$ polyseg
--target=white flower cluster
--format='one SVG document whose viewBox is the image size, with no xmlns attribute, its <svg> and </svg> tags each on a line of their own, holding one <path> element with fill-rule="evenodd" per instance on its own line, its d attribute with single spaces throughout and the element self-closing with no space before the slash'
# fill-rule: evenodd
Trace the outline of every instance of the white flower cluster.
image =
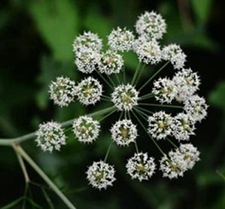
<svg viewBox="0 0 225 209">
<path fill-rule="evenodd" d="M 133 124 L 131 120 L 125 119 L 120 121 L 118 121 L 112 126 L 111 131 L 112 135 L 112 139 L 116 142 L 117 145 L 119 145 L 123 146 L 128 145 L 132 142 L 136 142 L 135 141 L 137 137 L 138 136 L 137 131 L 136 125 Z"/>
<path fill-rule="evenodd" d="M 97 139 L 99 135 L 100 129 L 100 125 L 98 121 L 97 120 L 93 120 L 93 118 L 89 116 L 80 116 L 80 117 L 74 120 L 73 123 L 73 131 L 75 136 L 78 140 L 78 141 L 86 143 L 90 143 Z"/>
<path fill-rule="evenodd" d="M 52 81 L 49 87 L 50 97 L 54 102 L 56 104 L 62 107 L 64 106 L 68 106 L 72 101 L 74 101 L 76 89 L 75 86 L 75 82 L 66 77 L 61 76 L 63 77 L 58 77 L 57 76 L 56 81 Z"/>
<path fill-rule="evenodd" d="M 88 179 L 90 184 L 94 187 L 100 189 L 100 190 L 104 188 L 105 190 L 108 186 L 112 186 L 112 183 L 116 180 L 114 176 L 115 174 L 115 170 L 113 166 L 108 164 L 103 161 L 98 161 L 100 162 L 95 162 L 90 166 L 89 167 L 87 171 L 87 179 Z"/>
<path fill-rule="evenodd" d="M 140 181 L 145 180 L 149 180 L 155 171 L 156 165 L 154 162 L 154 158 L 152 157 L 148 157 L 148 153 L 144 153 L 140 152 L 139 153 L 135 153 L 135 154 L 132 158 L 128 159 L 128 161 L 126 165 L 127 171 L 127 172 L 131 177 L 133 179 L 137 179 Z"/>
<path fill-rule="evenodd" d="M 204 98 L 198 95 L 200 84 L 199 75 L 190 68 L 185 67 L 186 55 L 178 44 L 161 45 L 160 41 L 166 32 L 167 25 L 161 15 L 154 12 L 146 12 L 138 17 L 135 26 L 135 32 L 119 27 L 111 31 L 107 37 L 107 47 L 103 47 L 103 41 L 96 33 L 86 32 L 76 37 L 73 43 L 73 51 L 75 55 L 75 64 L 79 72 L 89 76 L 76 83 L 67 77 L 59 77 L 51 83 L 49 89 L 50 97 L 54 103 L 62 107 L 68 105 L 73 101 L 77 101 L 85 106 L 94 105 L 101 101 L 108 102 L 107 108 L 75 118 L 72 123 L 72 130 L 75 137 L 80 142 L 89 144 L 97 140 L 100 136 L 100 122 L 108 117 L 117 110 L 120 114 L 119 119 L 112 124 L 110 131 L 112 142 L 120 147 L 127 147 L 133 145 L 136 150 L 135 154 L 126 163 L 127 174 L 132 178 L 141 181 L 150 179 L 157 169 L 157 165 L 155 157 L 149 157 L 149 152 L 142 152 L 138 150 L 139 134 L 145 131 L 162 156 L 158 164 L 158 170 L 162 171 L 163 177 L 176 178 L 183 175 L 185 171 L 192 169 L 195 164 L 199 159 L 200 152 L 191 143 L 181 144 L 183 141 L 187 142 L 195 135 L 196 125 L 206 117 L 208 106 Z M 115 168 L 106 162 L 111 146 L 111 144 L 103 161 L 94 162 L 87 170 L 87 179 L 92 186 L 101 190 L 111 186 L 115 180 Z M 59 124 L 51 122 L 39 126 L 36 142 L 45 151 L 59 150 L 60 146 L 65 144 L 65 136 Z M 140 64 L 134 72 L 133 78 L 127 77 L 132 72 L 126 73 L 125 61 L 123 54 L 129 51 L 135 54 Z M 157 75 L 168 65 L 174 69 L 174 76 L 160 77 Z M 159 147 L 158 141 L 169 141 L 173 149 L 167 153 Z M 142 77 L 142 73 L 150 76 L 146 79 Z M 107 85 L 103 92 L 103 84 Z M 147 84 L 152 81 L 151 85 Z"/>
<path fill-rule="evenodd" d="M 163 156 L 160 161 L 160 170 L 162 170 L 164 178 L 165 177 L 167 177 L 171 179 L 176 178 L 180 177 L 178 176 L 183 176 L 184 172 L 190 169 L 192 169 L 196 162 L 200 160 L 199 157 L 200 154 L 198 150 L 191 144 L 181 144 L 180 147 L 175 149 L 175 151 L 171 151 L 166 155 Z"/>
<path fill-rule="evenodd" d="M 131 85 L 129 84 L 123 85 L 125 84 L 122 84 L 116 87 L 115 87 L 114 91 L 111 95 L 112 99 L 112 101 L 117 108 L 121 111 L 128 111 L 132 109 L 133 107 L 137 105 L 138 97 L 139 92 Z"/>
<path fill-rule="evenodd" d="M 36 137 L 37 146 L 40 146 L 43 151 L 47 151 L 52 152 L 54 149 L 59 150 L 60 150 L 61 146 L 66 144 L 66 137 L 62 128 L 60 124 L 56 122 L 48 122 L 39 125 L 39 129 L 36 133 L 37 139 Z"/>
</svg>

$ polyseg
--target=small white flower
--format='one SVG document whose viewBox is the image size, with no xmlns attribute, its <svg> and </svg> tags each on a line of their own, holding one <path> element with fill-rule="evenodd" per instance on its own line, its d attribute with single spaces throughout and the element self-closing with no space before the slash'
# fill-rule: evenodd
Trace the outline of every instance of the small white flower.
<svg viewBox="0 0 225 209">
<path fill-rule="evenodd" d="M 91 32 L 84 32 L 83 34 L 76 37 L 73 43 L 73 50 L 75 53 L 75 54 L 80 51 L 80 50 L 84 48 L 88 48 L 99 52 L 102 48 L 102 41 L 98 36 L 98 35 Z"/>
<path fill-rule="evenodd" d="M 112 101 L 117 108 L 121 111 L 130 111 L 133 107 L 137 105 L 138 97 L 139 92 L 131 85 L 129 84 L 122 84 L 116 87 L 115 87 L 114 91 L 111 96 L 112 97 Z"/>
<path fill-rule="evenodd" d="M 99 73 L 104 73 L 108 75 L 115 73 L 119 73 L 121 70 L 123 66 L 124 62 L 122 56 L 116 52 L 111 50 L 106 51 L 106 52 L 101 54 L 101 58 L 99 63 L 98 70 L 101 72 Z"/>
<path fill-rule="evenodd" d="M 163 177 L 167 177 L 171 179 L 180 177 L 181 175 L 181 178 L 186 170 L 187 170 L 185 160 L 184 162 L 183 156 L 175 152 L 171 151 L 170 151 L 168 155 L 169 156 L 165 155 L 163 156 L 160 161 L 160 169 L 163 173 Z"/>
<path fill-rule="evenodd" d="M 110 47 L 110 49 L 117 51 L 129 51 L 132 47 L 134 39 L 134 37 L 133 33 L 125 28 L 121 29 L 120 27 L 117 27 L 117 29 L 113 29 L 111 33 L 109 34 L 108 39 L 108 44 Z"/>
<path fill-rule="evenodd" d="M 166 31 L 166 25 L 165 21 L 160 14 L 158 14 L 152 11 L 153 12 L 147 12 L 147 11 L 143 14 L 142 14 L 139 16 L 135 26 L 136 30 L 139 35 L 141 35 L 156 39 L 161 39 L 163 35 Z"/>
<path fill-rule="evenodd" d="M 75 61 L 75 63 L 77 67 L 77 69 L 83 73 L 92 73 L 96 68 L 99 65 L 101 56 L 100 57 L 100 53 L 90 48 L 81 48 L 77 54 Z"/>
<path fill-rule="evenodd" d="M 171 115 L 166 113 L 163 111 L 158 111 L 160 112 L 155 112 L 153 115 L 148 117 L 148 131 L 149 133 L 152 137 L 158 139 L 156 140 L 164 139 L 168 136 L 172 134 L 172 127 L 173 119 Z"/>
<path fill-rule="evenodd" d="M 146 64 L 156 64 L 160 62 L 162 57 L 161 56 L 161 50 L 159 45 L 157 41 L 153 40 L 155 39 L 149 41 L 145 38 L 144 37 L 140 37 L 134 41 L 134 47 L 133 45 L 134 50 L 138 57 L 140 63 L 141 62 L 142 62 Z"/>
<path fill-rule="evenodd" d="M 178 89 L 176 98 L 178 102 L 183 102 L 189 98 L 191 96 L 199 89 L 200 81 L 199 77 L 196 72 L 195 74 L 190 68 L 188 69 L 183 69 L 180 71 L 179 71 L 174 75 L 173 80 Z"/>
<path fill-rule="evenodd" d="M 115 141 L 117 145 L 123 146 L 127 146 L 132 142 L 134 142 L 137 137 L 137 130 L 136 125 L 133 124 L 131 120 L 125 119 L 124 120 L 120 120 L 115 123 L 112 127 L 111 129 L 112 137 L 113 141 Z"/>
<path fill-rule="evenodd" d="M 90 166 L 89 167 L 86 173 L 87 173 L 87 178 L 89 182 L 93 187 L 99 189 L 100 191 L 103 187 L 105 190 L 108 186 L 112 186 L 113 182 L 116 180 L 114 176 L 115 174 L 115 170 L 113 166 L 106 163 L 102 161 L 98 161 L 100 162 L 92 162 L 94 163 Z"/>
<path fill-rule="evenodd" d="M 133 179 L 137 179 L 140 181 L 145 180 L 149 180 L 152 176 L 154 173 L 156 166 L 154 162 L 154 158 L 150 157 L 149 158 L 147 153 L 142 153 L 142 152 L 140 153 L 135 153 L 133 157 L 129 159 L 128 160 L 127 165 L 126 163 L 127 172 L 131 177 Z"/>
<path fill-rule="evenodd" d="M 205 99 L 197 95 L 194 95 L 190 97 L 185 101 L 184 108 L 185 112 L 186 112 L 193 117 L 192 118 L 196 121 L 200 121 L 206 117 L 207 115 L 207 111 L 208 105 L 206 103 Z"/>
<path fill-rule="evenodd" d="M 76 94 L 79 101 L 80 102 L 85 105 L 95 104 L 97 102 L 101 99 L 102 91 L 102 85 L 99 83 L 100 82 L 92 77 L 89 77 L 84 79 L 77 85 L 76 92 Z"/>
<path fill-rule="evenodd" d="M 56 122 L 48 122 L 39 125 L 39 129 L 35 133 L 37 137 L 35 141 L 37 142 L 37 146 L 40 146 L 43 151 L 47 151 L 52 152 L 54 149 L 59 151 L 61 147 L 61 145 L 65 145 L 66 143 L 66 137 L 62 128 L 60 124 Z"/>
<path fill-rule="evenodd" d="M 56 78 L 56 81 L 52 81 L 49 87 L 50 99 L 54 101 L 53 102 L 61 107 L 66 106 L 67 106 L 73 101 L 74 101 L 76 87 L 75 86 L 75 82 L 66 77 L 61 76 Z"/>
<path fill-rule="evenodd" d="M 86 143 L 90 143 L 97 139 L 99 135 L 100 129 L 100 123 L 92 118 L 93 117 L 85 116 L 80 116 L 80 117 L 74 120 L 72 125 L 73 127 L 73 131 L 75 135 L 75 136 L 78 140 L 78 141 Z"/>
<path fill-rule="evenodd" d="M 171 179 L 176 178 L 180 177 L 178 176 L 183 176 L 184 172 L 185 172 L 190 169 L 192 169 L 196 162 L 200 160 L 199 157 L 200 154 L 198 150 L 191 144 L 181 144 L 180 147 L 176 148 L 175 151 L 173 151 L 171 150 L 168 154 L 168 156 L 166 155 L 163 156 L 160 161 L 160 169 L 163 173 L 163 177 L 167 177 Z"/>
<path fill-rule="evenodd" d="M 195 135 L 194 131 L 195 129 L 195 122 L 192 117 L 188 114 L 184 113 L 179 113 L 173 118 L 173 122 L 172 126 L 173 132 L 172 130 L 173 135 L 178 141 L 185 140 L 189 140 L 191 135 Z"/>
<path fill-rule="evenodd" d="M 192 169 L 197 161 L 201 160 L 200 159 L 199 157 L 200 153 L 197 149 L 197 148 L 193 146 L 193 145 L 189 143 L 190 144 L 181 144 L 179 148 L 178 147 L 178 152 L 182 153 L 183 155 L 183 159 L 185 160 L 187 169 Z"/>
<path fill-rule="evenodd" d="M 171 80 L 167 78 L 160 78 L 154 82 L 153 85 L 152 93 L 155 95 L 155 99 L 161 103 L 171 103 L 172 101 L 175 97 L 177 93 L 177 88 L 173 80 Z"/>
<path fill-rule="evenodd" d="M 171 44 L 167 46 L 165 46 L 162 50 L 162 59 L 167 60 L 165 61 L 170 61 L 174 68 L 175 69 L 180 69 L 184 67 L 184 63 L 186 62 L 186 56 L 182 50 L 179 45 L 175 44 Z"/>
</svg>

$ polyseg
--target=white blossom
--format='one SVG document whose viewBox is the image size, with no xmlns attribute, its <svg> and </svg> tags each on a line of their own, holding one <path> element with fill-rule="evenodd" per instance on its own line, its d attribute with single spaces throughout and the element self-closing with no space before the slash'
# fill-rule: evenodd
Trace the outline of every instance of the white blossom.
<svg viewBox="0 0 225 209">
<path fill-rule="evenodd" d="M 148 131 L 149 133 L 152 137 L 158 139 L 156 140 L 164 139 L 168 136 L 172 134 L 172 129 L 173 119 L 171 115 L 163 111 L 158 111 L 160 112 L 155 112 L 153 115 L 148 117 Z"/>
<path fill-rule="evenodd" d="M 117 27 L 117 28 L 112 30 L 108 37 L 108 44 L 110 47 L 110 49 L 117 51 L 127 51 L 131 50 L 133 45 L 134 37 L 133 33 L 125 28 L 123 28 Z"/>
<path fill-rule="evenodd" d="M 181 144 L 179 148 L 178 147 L 178 152 L 182 153 L 183 155 L 183 157 L 186 163 L 186 168 L 188 169 L 192 169 L 194 167 L 195 163 L 199 161 L 201 159 L 199 158 L 200 152 L 197 150 L 198 149 L 191 144 L 189 143 L 187 144 Z"/>
<path fill-rule="evenodd" d="M 189 98 L 191 96 L 199 89 L 200 81 L 199 77 L 197 73 L 192 71 L 189 67 L 188 69 L 183 69 L 180 71 L 179 71 L 174 75 L 173 80 L 175 84 L 177 87 L 177 93 L 176 97 L 177 101 L 182 102 L 183 102 Z"/>
<path fill-rule="evenodd" d="M 117 145 L 123 146 L 127 146 L 128 145 L 132 142 L 135 142 L 135 138 L 136 139 L 138 134 L 137 133 L 137 129 L 136 125 L 133 124 L 131 120 L 125 119 L 124 120 L 120 120 L 115 123 L 112 127 L 110 131 L 111 131 L 113 141 L 115 141 Z"/>
<path fill-rule="evenodd" d="M 138 97 L 139 93 L 132 85 L 128 84 L 124 85 L 125 84 L 122 84 L 116 87 L 115 87 L 114 91 L 111 95 L 112 99 L 112 101 L 117 108 L 121 111 L 128 111 L 132 109 L 133 107 L 137 105 Z"/>
<path fill-rule="evenodd" d="M 111 50 L 109 50 L 104 53 L 101 54 L 101 57 L 99 62 L 98 69 L 101 72 L 99 73 L 104 73 L 108 75 L 115 73 L 119 73 L 121 70 L 124 64 L 124 62 L 122 56 L 116 52 Z"/>
<path fill-rule="evenodd" d="M 91 73 L 95 70 L 98 65 L 99 65 L 101 57 L 100 53 L 90 48 L 88 48 L 84 47 L 86 48 L 82 48 L 77 52 L 76 56 L 77 55 L 75 59 L 75 63 L 77 67 L 77 69 L 83 73 L 87 73 L 85 74 Z"/>
<path fill-rule="evenodd" d="M 174 68 L 175 69 L 182 69 L 184 67 L 186 60 L 186 56 L 182 50 L 179 45 L 175 44 L 169 44 L 168 46 L 164 46 L 162 50 L 162 59 L 167 60 L 165 61 L 170 61 Z"/>
<path fill-rule="evenodd" d="M 80 117 L 74 120 L 72 125 L 73 127 L 73 131 L 75 135 L 75 136 L 78 140 L 78 141 L 86 143 L 90 143 L 97 139 L 99 135 L 100 129 L 100 123 L 96 120 L 89 116 L 80 116 Z"/>
<path fill-rule="evenodd" d="M 195 120 L 188 114 L 182 112 L 178 114 L 173 118 L 172 131 L 173 136 L 179 141 L 185 140 L 189 140 L 191 135 L 195 135 L 194 130 L 195 132 Z"/>
<path fill-rule="evenodd" d="M 153 86 L 152 92 L 155 96 L 155 99 L 161 103 L 171 103 L 173 99 L 174 99 L 177 94 L 177 86 L 176 86 L 174 81 L 170 79 L 166 78 L 159 78 L 158 80 L 154 81 Z"/>
<path fill-rule="evenodd" d="M 149 180 L 152 176 L 153 175 L 156 168 L 156 164 L 154 162 L 154 158 L 152 157 L 148 157 L 148 153 L 144 153 L 140 152 L 141 153 L 135 153 L 133 157 L 129 159 L 128 160 L 127 165 L 126 163 L 127 172 L 131 177 L 133 179 L 137 179 L 140 181 L 145 180 Z"/>
<path fill-rule="evenodd" d="M 184 108 L 185 112 L 186 112 L 193 117 L 192 118 L 196 121 L 200 121 L 206 117 L 207 115 L 207 110 L 208 106 L 204 98 L 197 95 L 194 95 L 190 97 L 185 101 Z"/>
<path fill-rule="evenodd" d="M 154 40 L 148 40 L 144 37 L 140 37 L 134 41 L 134 47 L 133 45 L 134 50 L 138 57 L 140 63 L 141 62 L 142 62 L 146 64 L 156 64 L 160 62 L 162 58 L 161 53 L 162 55 L 161 50 L 158 42 L 153 39 Z"/>
<path fill-rule="evenodd" d="M 80 50 L 84 48 L 88 48 L 99 52 L 102 48 L 102 41 L 97 34 L 90 32 L 84 32 L 83 34 L 76 37 L 73 43 L 73 50 L 75 53 L 75 54 L 80 51 Z"/>
<path fill-rule="evenodd" d="M 84 79 L 79 83 L 78 84 L 76 90 L 76 94 L 78 99 L 82 104 L 87 105 L 94 104 L 100 100 L 101 99 L 102 91 L 102 86 L 98 80 L 92 77 L 89 77 Z"/>
<path fill-rule="evenodd" d="M 90 184 L 95 188 L 100 189 L 98 190 L 105 189 L 109 186 L 112 186 L 114 181 L 116 180 L 114 176 L 115 176 L 115 170 L 113 166 L 108 164 L 103 161 L 98 161 L 100 162 L 93 162 L 93 164 L 92 165 L 88 167 L 88 169 L 86 173 L 87 174 L 87 178 Z"/>
<path fill-rule="evenodd" d="M 49 86 L 50 99 L 54 101 L 53 102 L 61 107 L 66 106 L 68 106 L 73 100 L 74 102 L 75 93 L 76 91 L 75 82 L 70 79 L 67 77 L 60 76 L 62 77 L 56 77 L 56 81 L 52 81 L 50 85 Z"/>
<path fill-rule="evenodd" d="M 37 142 L 37 146 L 40 146 L 43 151 L 47 151 L 52 152 L 54 149 L 59 151 L 61 147 L 61 145 L 65 145 L 66 143 L 66 137 L 62 128 L 60 124 L 56 122 L 51 121 L 51 122 L 44 123 L 39 125 L 39 129 L 35 132 L 35 135 L 38 137 L 34 140 Z"/>
<path fill-rule="evenodd" d="M 161 158 L 160 163 L 160 169 L 163 173 L 163 177 L 167 177 L 171 179 L 176 178 L 177 178 L 184 175 L 184 171 L 185 172 L 190 169 L 192 169 L 196 162 L 199 161 L 199 156 L 200 154 L 198 150 L 191 144 L 181 144 L 180 147 L 176 148 L 175 150 L 171 150 L 168 154 L 167 156 L 166 154 Z"/>
<path fill-rule="evenodd" d="M 146 36 L 152 39 L 161 39 L 163 35 L 166 31 L 166 25 L 165 21 L 160 14 L 158 14 L 152 11 L 153 12 L 148 12 L 146 11 L 145 13 L 140 15 L 137 20 L 135 25 L 136 31 L 139 35 Z"/>
</svg>

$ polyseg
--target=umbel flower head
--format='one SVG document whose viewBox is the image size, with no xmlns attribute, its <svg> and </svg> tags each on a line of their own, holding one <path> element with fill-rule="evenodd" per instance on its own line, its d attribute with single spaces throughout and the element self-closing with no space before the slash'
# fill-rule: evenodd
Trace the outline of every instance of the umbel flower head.
<svg viewBox="0 0 225 209">
<path fill-rule="evenodd" d="M 56 81 L 52 81 L 49 87 L 50 97 L 54 102 L 56 104 L 62 107 L 65 106 L 67 106 L 74 100 L 75 96 L 75 91 L 76 87 L 75 86 L 75 82 L 70 79 L 67 77 L 60 76 L 62 77 L 56 77 Z"/>
<path fill-rule="evenodd" d="M 99 134 L 100 129 L 100 125 L 98 121 L 97 120 L 93 120 L 93 118 L 89 116 L 80 116 L 80 117 L 75 119 L 73 123 L 73 131 L 75 136 L 78 140 L 78 141 L 86 143 L 90 143 L 97 139 Z"/>
<path fill-rule="evenodd" d="M 36 133 L 37 139 L 36 137 L 37 146 L 40 146 L 43 151 L 47 151 L 51 152 L 55 149 L 56 150 L 60 150 L 61 146 L 66 144 L 66 137 L 62 128 L 60 124 L 56 122 L 48 122 L 39 125 L 39 129 Z"/>
<path fill-rule="evenodd" d="M 187 57 L 181 47 L 176 42 L 163 45 L 161 40 L 166 32 L 167 27 L 166 22 L 161 15 L 153 11 L 147 11 L 138 16 L 133 31 L 126 28 L 117 27 L 110 32 L 107 37 L 107 45 L 103 46 L 102 38 L 93 32 L 85 32 L 74 39 L 73 50 L 75 57 L 75 64 L 81 79 L 75 83 L 72 79 L 62 76 L 57 78 L 49 86 L 50 97 L 57 106 L 66 106 L 73 102 L 77 102 L 85 106 L 87 111 L 82 115 L 77 111 L 77 115 L 71 120 L 61 125 L 70 125 L 75 139 L 86 145 L 93 143 L 101 137 L 101 122 L 107 120 L 111 125 L 110 130 L 104 129 L 109 134 L 111 142 L 103 160 L 94 162 L 87 170 L 87 179 L 93 187 L 101 190 L 113 185 L 115 178 L 115 171 L 114 166 L 107 163 L 112 144 L 122 149 L 131 149 L 135 154 L 127 162 L 125 166 L 128 176 L 135 180 L 144 181 L 149 181 L 158 170 L 162 172 L 162 176 L 171 179 L 183 176 L 185 172 L 193 168 L 200 159 L 200 153 L 190 141 L 194 138 L 197 126 L 207 115 L 208 106 L 204 98 L 198 94 L 200 87 L 200 75 L 192 69 L 185 66 Z M 61 147 L 65 142 L 66 137 L 60 124 L 54 122 L 50 122 L 39 126 L 36 142 L 44 150 L 52 151 Z M 136 69 L 131 70 L 126 65 L 128 61 L 124 55 L 128 52 L 134 54 L 139 63 Z M 157 159 L 148 148 L 158 150 L 161 157 Z M 144 152 L 139 150 L 139 143 L 149 143 Z M 166 78 L 160 75 L 161 71 L 168 71 Z M 160 147 L 161 143 L 165 143 L 168 147 Z M 91 112 L 93 105 L 97 111 Z"/>
<path fill-rule="evenodd" d="M 136 125 L 133 124 L 131 120 L 125 119 L 117 121 L 113 126 L 112 125 L 111 132 L 113 141 L 115 141 L 117 145 L 121 145 L 122 146 L 128 145 L 132 142 L 136 142 L 135 141 L 137 137 L 137 130 Z"/>
<path fill-rule="evenodd" d="M 149 180 L 155 171 L 156 165 L 154 162 L 154 158 L 150 157 L 148 157 L 148 153 L 144 153 L 140 152 L 139 153 L 135 153 L 135 154 L 132 158 L 128 159 L 128 161 L 126 165 L 127 171 L 127 172 L 131 177 L 133 179 L 137 179 L 140 181 L 145 180 Z"/>
<path fill-rule="evenodd" d="M 115 170 L 113 166 L 100 160 L 99 162 L 95 162 L 90 166 L 89 167 L 87 171 L 87 179 L 88 179 L 90 184 L 94 187 L 101 190 L 102 189 L 104 188 L 105 190 L 108 186 L 112 186 L 112 184 L 115 180 Z"/>
</svg>

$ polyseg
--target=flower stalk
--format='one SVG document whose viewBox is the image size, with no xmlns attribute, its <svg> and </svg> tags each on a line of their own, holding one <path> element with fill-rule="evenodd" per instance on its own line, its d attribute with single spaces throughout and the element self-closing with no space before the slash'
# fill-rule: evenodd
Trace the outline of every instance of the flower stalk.
<svg viewBox="0 0 225 209">
<path fill-rule="evenodd" d="M 65 204 L 69 209 L 76 209 L 75 207 L 69 200 L 59 189 L 44 172 L 31 158 L 24 150 L 19 144 L 13 144 L 13 147 L 17 154 L 23 158 L 40 176 L 49 186 L 58 196 Z M 27 176 L 26 178 L 28 178 Z"/>
</svg>

